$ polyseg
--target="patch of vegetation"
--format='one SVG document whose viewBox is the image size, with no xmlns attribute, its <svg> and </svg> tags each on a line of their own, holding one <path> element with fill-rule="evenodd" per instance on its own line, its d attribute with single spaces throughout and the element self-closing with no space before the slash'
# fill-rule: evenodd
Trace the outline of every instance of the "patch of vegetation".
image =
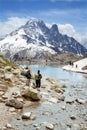
<svg viewBox="0 0 87 130">
<path fill-rule="evenodd" d="M 6 67 L 4 66 L 10 66 L 15 69 L 16 67 L 17 69 L 17 65 L 16 65 L 12 62 L 5 58 L 4 56 L 0 55 L 0 66 Z"/>
</svg>

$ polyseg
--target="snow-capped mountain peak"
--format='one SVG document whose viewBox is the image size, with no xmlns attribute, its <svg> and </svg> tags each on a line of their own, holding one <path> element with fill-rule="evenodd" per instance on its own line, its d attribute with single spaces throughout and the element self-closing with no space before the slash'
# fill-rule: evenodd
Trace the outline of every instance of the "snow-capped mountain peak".
<svg viewBox="0 0 87 130">
<path fill-rule="evenodd" d="M 44 21 L 33 18 L 30 18 L 25 25 L 22 26 L 8 35 L 2 40 L 0 42 L 0 53 L 8 57 L 14 57 L 15 54 L 18 54 L 19 57 L 31 57 L 35 58 L 36 57 L 40 57 L 45 56 L 58 54 L 62 52 L 71 52 L 78 55 L 83 55 L 87 53 L 87 49 L 84 47 L 73 38 L 66 36 L 68 35 L 63 35 L 59 32 L 58 27 L 56 24 L 53 24 L 51 28 L 48 28 L 44 22 Z"/>
</svg>

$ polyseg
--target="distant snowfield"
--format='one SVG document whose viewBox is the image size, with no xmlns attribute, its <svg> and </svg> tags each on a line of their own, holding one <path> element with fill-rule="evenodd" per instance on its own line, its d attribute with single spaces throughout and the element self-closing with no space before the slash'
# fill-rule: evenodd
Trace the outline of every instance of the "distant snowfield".
<svg viewBox="0 0 87 130">
<path fill-rule="evenodd" d="M 86 73 L 87 75 L 87 69 L 83 70 L 81 69 L 86 66 L 87 66 L 87 58 L 83 58 L 85 59 L 82 59 L 73 63 L 73 67 L 72 65 L 67 65 L 62 68 L 65 70 L 72 71 L 82 73 Z"/>
</svg>

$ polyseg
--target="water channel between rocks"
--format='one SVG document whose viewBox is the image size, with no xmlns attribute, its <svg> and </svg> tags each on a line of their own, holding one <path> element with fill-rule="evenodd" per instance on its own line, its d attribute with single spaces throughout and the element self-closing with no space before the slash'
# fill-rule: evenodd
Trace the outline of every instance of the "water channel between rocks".
<svg viewBox="0 0 87 130">
<path fill-rule="evenodd" d="M 46 77 L 53 78 L 60 81 L 60 82 L 65 84 L 66 86 L 64 96 L 65 94 L 65 99 L 63 102 L 55 103 L 49 103 L 49 105 L 46 101 L 44 102 L 33 102 L 32 105 L 27 106 L 23 111 L 25 112 L 27 111 L 31 112 L 37 116 L 36 120 L 32 121 L 30 120 L 24 121 L 21 119 L 22 120 L 13 119 L 13 125 L 15 128 L 15 124 L 19 124 L 18 125 L 17 129 L 18 128 L 21 130 L 36 130 L 36 128 L 32 125 L 37 124 L 41 129 L 42 130 L 46 130 L 46 127 L 44 127 L 46 122 L 50 122 L 55 124 L 54 130 L 68 130 L 67 126 L 71 124 L 71 125 L 76 124 L 86 123 L 87 115 L 87 103 L 83 105 L 82 104 L 78 104 L 75 102 L 72 104 L 74 105 L 66 104 L 66 100 L 74 100 L 74 102 L 76 98 L 81 98 L 85 100 L 87 100 L 87 75 L 85 74 L 70 72 L 65 71 L 60 67 L 55 66 L 39 65 L 29 65 L 29 67 L 32 71 L 33 74 L 37 73 L 37 70 L 40 70 L 43 77 Z M 71 115 L 75 115 L 76 119 L 77 120 L 71 120 L 70 117 Z M 65 106 L 66 108 L 66 110 L 62 110 L 61 107 L 61 106 Z M 74 129 L 73 127 L 69 130 L 80 130 L 78 129 Z M 43 114 L 43 113 L 47 113 L 48 111 L 48 115 Z M 21 66 L 24 67 L 26 67 L 26 65 Z M 18 116 L 20 117 L 20 112 Z"/>
</svg>

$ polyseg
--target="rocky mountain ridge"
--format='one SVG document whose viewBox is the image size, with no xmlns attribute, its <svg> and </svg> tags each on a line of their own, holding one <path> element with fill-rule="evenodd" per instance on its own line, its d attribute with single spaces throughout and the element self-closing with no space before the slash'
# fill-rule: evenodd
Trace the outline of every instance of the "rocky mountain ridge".
<svg viewBox="0 0 87 130">
<path fill-rule="evenodd" d="M 62 53 L 66 53 L 70 52 L 75 54 L 78 55 L 85 55 L 87 53 L 87 49 L 84 47 L 78 42 L 73 38 L 71 37 L 66 36 L 68 35 L 63 35 L 59 32 L 58 27 L 56 24 L 53 24 L 51 28 L 48 28 L 44 22 L 40 20 L 36 19 L 32 18 L 34 19 L 29 19 L 29 21 L 24 25 L 19 28 L 8 35 L 3 39 L 0 42 L 0 49 L 1 47 L 0 53 L 7 57 L 14 58 L 16 55 L 16 58 L 26 57 L 33 58 L 38 58 L 46 56 L 55 55 Z"/>
</svg>

